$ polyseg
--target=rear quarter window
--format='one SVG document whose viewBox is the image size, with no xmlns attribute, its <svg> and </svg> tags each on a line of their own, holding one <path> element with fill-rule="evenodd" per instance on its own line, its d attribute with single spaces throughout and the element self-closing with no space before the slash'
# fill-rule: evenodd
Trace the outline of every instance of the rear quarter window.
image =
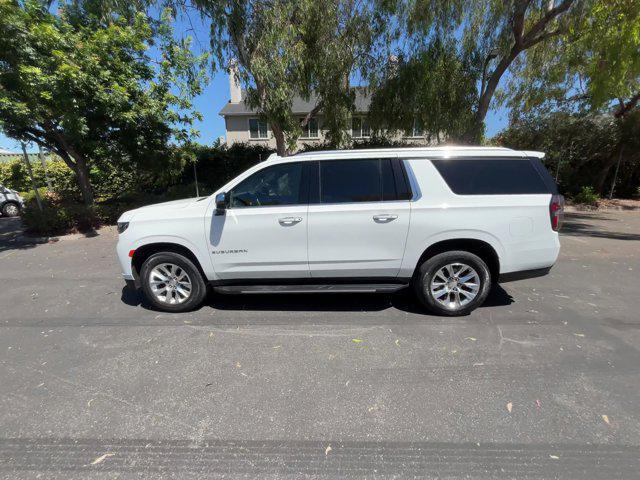
<svg viewBox="0 0 640 480">
<path fill-rule="evenodd" d="M 453 192 L 459 195 L 542 194 L 552 193 L 550 189 L 538 171 L 528 158 L 516 159 L 444 159 L 430 160 Z"/>
</svg>

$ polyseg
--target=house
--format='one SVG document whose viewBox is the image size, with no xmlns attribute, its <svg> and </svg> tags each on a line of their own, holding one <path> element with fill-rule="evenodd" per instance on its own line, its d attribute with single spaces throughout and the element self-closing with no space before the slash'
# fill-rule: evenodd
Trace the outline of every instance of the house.
<svg viewBox="0 0 640 480">
<path fill-rule="evenodd" d="M 242 89 L 232 68 L 229 74 L 230 100 L 219 113 L 225 119 L 226 145 L 232 145 L 238 143 L 260 144 L 273 149 L 276 149 L 276 142 L 269 124 L 259 118 L 258 113 L 245 102 L 246 92 Z M 354 87 L 355 93 L 355 112 L 351 120 L 351 127 L 349 133 L 354 140 L 365 140 L 372 136 L 367 116 L 369 110 L 370 98 L 366 87 Z M 297 141 L 298 149 L 306 145 L 316 145 L 324 143 L 326 138 L 326 132 L 323 128 L 323 119 L 321 111 L 317 116 L 312 117 L 303 130 L 303 134 Z M 317 103 L 317 97 L 312 97 L 308 100 L 295 96 L 292 102 L 292 112 L 302 120 L 314 109 Z M 412 132 L 397 135 L 392 138 L 416 145 L 426 145 L 428 142 L 420 125 L 416 122 Z"/>
</svg>

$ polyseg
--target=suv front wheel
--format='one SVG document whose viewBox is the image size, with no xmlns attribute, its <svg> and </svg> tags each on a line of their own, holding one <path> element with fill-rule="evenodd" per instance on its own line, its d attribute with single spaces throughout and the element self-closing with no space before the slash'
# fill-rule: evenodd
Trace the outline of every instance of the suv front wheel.
<svg viewBox="0 0 640 480">
<path fill-rule="evenodd" d="M 432 312 L 440 315 L 451 316 L 466 315 L 479 306 L 484 302 L 490 290 L 491 282 L 489 270 L 485 262 L 479 257 L 469 252 L 463 251 L 451 251 L 436 255 L 428 259 L 420 266 L 414 286 L 419 300 Z"/>
<path fill-rule="evenodd" d="M 140 273 L 140 282 L 146 299 L 157 309 L 170 312 L 182 312 L 191 310 L 198 307 L 204 299 L 207 291 L 205 282 L 199 270 L 191 260 L 179 254 L 172 252 L 161 252 L 150 256 L 143 264 Z"/>
<path fill-rule="evenodd" d="M 20 213 L 20 207 L 17 203 L 13 202 L 6 202 L 2 207 L 1 212 L 2 210 L 2 215 L 8 217 L 14 217 L 19 215 Z"/>
</svg>

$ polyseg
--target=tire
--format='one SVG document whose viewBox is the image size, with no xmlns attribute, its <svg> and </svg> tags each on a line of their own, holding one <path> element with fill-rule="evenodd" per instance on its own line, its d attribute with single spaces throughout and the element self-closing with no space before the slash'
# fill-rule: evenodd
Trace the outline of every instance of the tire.
<svg viewBox="0 0 640 480">
<path fill-rule="evenodd" d="M 6 217 L 14 217 L 19 215 L 20 213 L 20 207 L 17 203 L 13 202 L 6 202 L 2 207 L 2 215 Z"/>
<path fill-rule="evenodd" d="M 418 299 L 430 311 L 436 314 L 446 316 L 460 316 L 468 314 L 484 302 L 491 287 L 491 278 L 489 270 L 485 262 L 479 257 L 469 252 L 463 251 L 450 251 L 433 256 L 424 262 L 420 267 L 414 280 L 414 286 Z M 465 283 L 459 282 L 455 279 L 467 279 Z"/>
<path fill-rule="evenodd" d="M 197 266 L 189 259 L 182 255 L 172 252 L 159 252 L 146 259 L 141 268 L 140 277 L 141 288 L 147 301 L 156 309 L 169 312 L 183 312 L 193 310 L 201 305 L 207 293 L 207 288 L 204 279 Z"/>
</svg>

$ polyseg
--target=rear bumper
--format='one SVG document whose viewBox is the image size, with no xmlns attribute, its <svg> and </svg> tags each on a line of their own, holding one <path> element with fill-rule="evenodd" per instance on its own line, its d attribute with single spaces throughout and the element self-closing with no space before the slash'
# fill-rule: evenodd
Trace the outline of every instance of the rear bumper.
<svg viewBox="0 0 640 480">
<path fill-rule="evenodd" d="M 547 275 L 550 271 L 552 267 L 550 265 L 549 267 L 534 269 L 504 273 L 500 274 L 498 280 L 499 283 L 503 283 L 533 278 L 540 277 Z"/>
</svg>

